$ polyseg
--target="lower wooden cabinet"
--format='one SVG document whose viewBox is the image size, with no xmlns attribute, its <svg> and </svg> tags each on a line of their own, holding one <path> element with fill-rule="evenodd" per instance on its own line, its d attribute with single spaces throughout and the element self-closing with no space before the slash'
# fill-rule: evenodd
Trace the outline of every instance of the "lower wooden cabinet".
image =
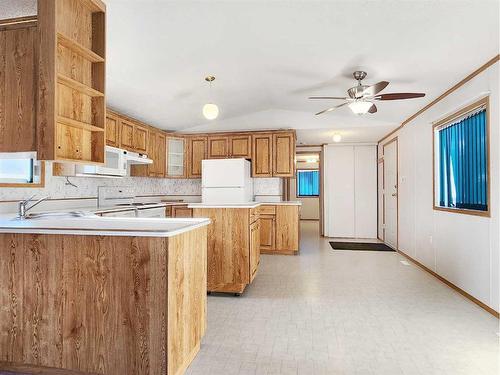
<svg viewBox="0 0 500 375">
<path fill-rule="evenodd" d="M 193 217 L 193 209 L 189 208 L 187 204 L 185 205 L 178 205 L 172 206 L 171 213 L 171 217 L 178 218 L 189 218 Z"/>
<path fill-rule="evenodd" d="M 260 261 L 260 220 L 258 219 L 251 224 L 250 225 L 250 233 L 249 237 L 250 241 L 250 282 L 252 282 L 256 275 Z"/>
<path fill-rule="evenodd" d="M 299 249 L 299 212 L 300 206 L 296 205 L 262 205 L 260 213 L 260 252 L 264 254 L 278 254 L 293 255 L 298 253 Z"/>
</svg>

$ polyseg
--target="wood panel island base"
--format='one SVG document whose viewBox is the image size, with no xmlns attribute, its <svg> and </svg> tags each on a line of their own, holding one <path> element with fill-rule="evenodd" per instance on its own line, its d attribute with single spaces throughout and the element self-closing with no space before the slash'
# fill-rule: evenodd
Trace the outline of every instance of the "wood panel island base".
<svg viewBox="0 0 500 375">
<path fill-rule="evenodd" d="M 211 220 L 208 231 L 208 251 L 207 292 L 218 292 L 240 294 L 245 290 L 246 286 L 252 282 L 256 275 L 260 261 L 260 225 L 258 211 L 258 204 L 238 205 L 217 205 L 191 204 L 187 206 L 193 210 L 193 217 L 207 218 Z"/>
<path fill-rule="evenodd" d="M 169 234 L 149 227 L 158 223 L 180 223 L 179 219 L 169 219 L 147 222 L 141 234 L 134 235 L 134 229 L 130 229 L 126 234 L 103 235 L 99 232 L 120 231 L 112 226 L 127 224 L 124 220 L 112 222 L 113 218 L 101 218 L 94 229 L 81 229 L 80 232 L 93 231 L 98 234 L 75 235 L 67 222 L 64 229 L 44 228 L 42 220 L 25 225 L 38 227 L 7 229 L 7 221 L 0 221 L 0 267 L 0 370 L 22 369 L 24 373 L 53 374 L 92 373 L 110 375 L 175 375 L 183 373 L 198 351 L 206 328 L 206 287 L 207 221 Z M 130 219 L 128 225 L 135 229 L 137 224 Z M 52 369 L 40 370 L 42 365 Z"/>
</svg>

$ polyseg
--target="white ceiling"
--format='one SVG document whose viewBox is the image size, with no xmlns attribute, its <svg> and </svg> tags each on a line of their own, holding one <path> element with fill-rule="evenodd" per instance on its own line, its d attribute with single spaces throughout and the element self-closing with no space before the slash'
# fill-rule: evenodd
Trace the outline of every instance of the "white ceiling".
<svg viewBox="0 0 500 375">
<path fill-rule="evenodd" d="M 334 132 L 341 132 L 344 141 L 375 141 L 402 121 L 498 53 L 499 35 L 499 0 L 436 0 L 240 1 L 188 1 L 106 0 L 108 15 L 107 36 L 107 97 L 109 106 L 164 129 L 192 131 L 240 130 L 278 128 L 296 128 L 300 142 L 308 144 L 329 142 Z M 387 79 L 392 84 L 383 92 L 427 92 L 425 99 L 381 103 L 377 114 L 356 117 L 347 108 L 315 118 L 314 113 L 329 106 L 332 102 L 312 102 L 306 98 L 310 95 L 345 95 L 345 91 L 355 83 L 350 74 L 359 67 L 368 72 L 367 84 Z M 201 105 L 211 100 L 219 105 L 220 117 L 213 121 L 203 120 Z M 203 78 L 209 74 L 217 76 L 211 93 Z M 17 1 L 2 0 L 12 8 Z"/>
</svg>

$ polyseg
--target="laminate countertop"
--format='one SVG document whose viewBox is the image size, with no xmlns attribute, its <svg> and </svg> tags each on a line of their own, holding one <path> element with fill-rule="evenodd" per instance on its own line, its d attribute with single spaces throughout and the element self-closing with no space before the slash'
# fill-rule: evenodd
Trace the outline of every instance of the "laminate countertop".
<svg viewBox="0 0 500 375">
<path fill-rule="evenodd" d="M 62 214 L 59 215 L 55 214 L 45 218 L 29 219 L 21 220 L 12 216 L 8 216 L 4 215 L 0 217 L 0 233 L 57 234 L 100 236 L 126 236 L 149 237 L 170 237 L 202 227 L 210 224 L 210 220 L 206 218 L 141 218 L 113 217 L 102 217 L 88 213 L 83 213 L 85 216 L 75 217 Z"/>
<path fill-rule="evenodd" d="M 299 201 L 279 201 L 277 202 L 257 202 L 239 203 L 229 204 L 231 203 L 224 204 L 220 204 L 214 203 L 216 204 L 204 203 L 189 203 L 187 208 L 254 208 L 258 207 L 262 205 L 294 205 L 299 206 L 303 203 Z"/>
</svg>

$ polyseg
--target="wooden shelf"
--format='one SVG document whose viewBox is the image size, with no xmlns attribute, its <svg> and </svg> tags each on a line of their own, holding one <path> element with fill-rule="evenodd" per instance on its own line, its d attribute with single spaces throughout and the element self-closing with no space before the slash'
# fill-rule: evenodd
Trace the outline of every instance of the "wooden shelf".
<svg viewBox="0 0 500 375">
<path fill-rule="evenodd" d="M 82 0 L 83 3 L 93 12 L 105 12 L 106 9 L 105 6 L 103 2 L 99 0 Z"/>
<path fill-rule="evenodd" d="M 104 129 L 87 123 L 76 120 L 62 116 L 58 116 L 57 118 L 57 122 L 66 125 L 77 128 L 79 128 L 90 131 L 95 132 L 104 132 Z"/>
<path fill-rule="evenodd" d="M 104 62 L 104 58 L 100 56 L 96 53 L 89 49 L 72 39 L 66 36 L 59 32 L 57 34 L 59 44 L 65 47 L 70 49 L 74 52 L 78 54 L 88 60 L 94 63 Z"/>
<path fill-rule="evenodd" d="M 57 78 L 59 83 L 64 85 L 75 90 L 92 97 L 103 97 L 104 95 L 103 93 L 92 88 L 73 79 L 62 74 L 58 73 Z"/>
</svg>

